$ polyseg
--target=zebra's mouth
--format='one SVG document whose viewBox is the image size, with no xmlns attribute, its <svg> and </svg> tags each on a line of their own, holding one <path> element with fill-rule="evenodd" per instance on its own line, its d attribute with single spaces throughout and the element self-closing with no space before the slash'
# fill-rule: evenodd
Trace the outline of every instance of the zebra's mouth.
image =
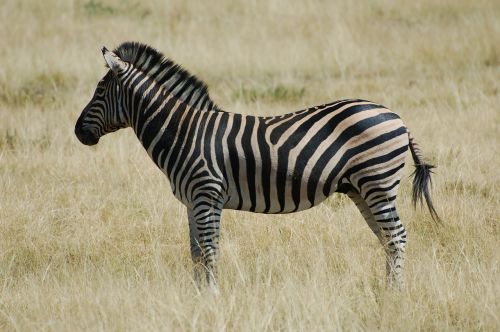
<svg viewBox="0 0 500 332">
<path fill-rule="evenodd" d="M 85 145 L 91 146 L 97 144 L 99 140 L 99 138 L 89 131 L 82 130 L 80 126 L 76 125 L 78 126 L 75 126 L 75 134 L 81 143 Z"/>
<path fill-rule="evenodd" d="M 97 138 L 91 135 L 87 136 L 81 137 L 78 137 L 81 143 L 86 144 L 84 145 L 91 146 L 97 144 L 99 140 L 99 138 Z"/>
</svg>

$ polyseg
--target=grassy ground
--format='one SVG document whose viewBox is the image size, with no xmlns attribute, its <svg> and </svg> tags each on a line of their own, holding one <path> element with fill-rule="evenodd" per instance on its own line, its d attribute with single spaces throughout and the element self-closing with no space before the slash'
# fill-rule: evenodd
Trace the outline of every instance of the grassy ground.
<svg viewBox="0 0 500 332">
<path fill-rule="evenodd" d="M 349 330 L 466 330 L 491 331 L 500 329 L 500 209 L 499 134 L 500 112 L 500 5 L 495 1 L 419 1 L 415 2 L 287 1 L 207 2 L 165 1 L 25 1 L 3 0 L 0 10 L 0 252 L 0 330 L 38 331 L 79 330 Z M 383 252 L 352 203 L 341 195 L 310 211 L 284 216 L 271 216 L 225 211 L 223 222 L 219 298 L 198 292 L 192 283 L 185 208 L 172 197 L 166 180 L 149 159 L 130 129 L 105 137 L 93 149 L 80 144 L 72 132 L 76 119 L 105 70 L 99 48 L 103 45 L 111 48 L 128 39 L 150 43 L 206 81 L 215 100 L 226 110 L 250 114 L 277 114 L 342 98 L 359 97 L 382 103 L 401 115 L 429 159 L 438 165 L 434 180 L 433 196 L 445 225 L 436 227 L 425 210 L 411 209 L 409 176 L 404 178 L 399 201 L 400 213 L 409 233 L 405 290 L 398 292 L 385 290 Z"/>
</svg>

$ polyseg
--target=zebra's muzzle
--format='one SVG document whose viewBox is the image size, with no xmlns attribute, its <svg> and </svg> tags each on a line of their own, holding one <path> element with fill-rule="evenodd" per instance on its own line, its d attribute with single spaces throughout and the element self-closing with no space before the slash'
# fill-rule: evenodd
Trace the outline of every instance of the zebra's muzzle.
<svg viewBox="0 0 500 332">
<path fill-rule="evenodd" d="M 99 137 L 96 137 L 92 132 L 84 130 L 77 124 L 75 127 L 75 134 L 81 143 L 82 143 L 89 146 L 97 144 L 99 140 Z"/>
</svg>

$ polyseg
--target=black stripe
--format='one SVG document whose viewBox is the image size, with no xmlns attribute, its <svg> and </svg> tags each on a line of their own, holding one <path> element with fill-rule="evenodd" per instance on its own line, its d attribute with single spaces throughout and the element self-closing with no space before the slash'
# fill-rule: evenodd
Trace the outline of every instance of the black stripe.
<svg viewBox="0 0 500 332">
<path fill-rule="evenodd" d="M 397 180 L 391 185 L 387 187 L 384 187 L 374 188 L 370 190 L 364 195 L 364 199 L 367 200 L 368 197 L 372 194 L 376 192 L 388 192 L 395 187 L 400 184 L 400 180 Z"/>
<path fill-rule="evenodd" d="M 403 227 L 403 224 L 399 224 L 395 226 L 385 227 L 381 226 L 380 228 L 385 231 L 389 231 L 398 229 Z"/>
<path fill-rule="evenodd" d="M 226 130 L 229 116 L 229 114 L 225 112 L 221 115 L 215 136 L 215 151 L 216 161 L 219 169 L 221 170 L 224 182 L 226 182 L 228 177 L 227 175 L 224 157 L 223 144 L 224 144 L 223 139 L 224 134 Z M 223 189 L 227 192 L 227 187 Z"/>
<path fill-rule="evenodd" d="M 233 114 L 233 121 L 231 130 L 227 138 L 227 145 L 229 158 L 234 181 L 238 195 L 238 205 L 237 209 L 241 209 L 243 202 L 242 203 L 241 187 L 239 181 L 239 157 L 237 152 L 236 143 L 236 137 L 241 126 L 241 121 L 242 115 L 238 114 Z"/>
<path fill-rule="evenodd" d="M 391 202 L 395 200 L 397 196 L 393 196 L 389 197 L 385 197 L 382 199 L 375 202 L 370 205 L 369 206 L 370 209 L 381 203 L 387 203 Z"/>
<path fill-rule="evenodd" d="M 375 213 L 372 214 L 374 215 L 379 215 L 391 212 L 395 212 L 397 210 L 393 207 L 392 207 L 390 208 L 389 208 L 375 212 Z"/>
<path fill-rule="evenodd" d="M 276 182 L 278 201 L 280 205 L 280 212 L 283 212 L 285 208 L 285 195 L 286 197 L 285 189 L 287 177 L 288 160 L 288 156 L 289 150 L 284 150 L 286 149 L 279 148 L 277 152 L 277 159 Z"/>
<path fill-rule="evenodd" d="M 255 117 L 251 116 L 247 116 L 245 129 L 243 133 L 242 140 L 242 146 L 244 151 L 246 163 L 247 176 L 247 180 L 249 193 L 251 204 L 250 211 L 254 212 L 256 204 L 255 178 L 256 167 L 255 160 L 252 149 L 252 141 L 251 143 L 252 134 L 255 123 Z"/>
<path fill-rule="evenodd" d="M 394 174 L 398 171 L 403 168 L 405 164 L 403 163 L 385 172 L 376 174 L 374 175 L 362 177 L 358 182 L 357 185 L 358 188 L 361 188 L 365 183 L 375 181 L 382 180 Z"/>
<path fill-rule="evenodd" d="M 206 163 L 210 173 L 214 176 L 217 173 L 215 169 L 213 164 L 217 160 L 212 160 L 211 155 L 211 140 L 214 134 L 213 133 L 215 129 L 215 122 L 217 117 L 217 113 L 208 113 L 209 117 L 208 122 L 205 127 L 205 131 L 204 136 L 202 141 L 203 143 L 203 155 L 206 161 Z"/>
<path fill-rule="evenodd" d="M 374 220 L 378 223 L 394 223 L 400 221 L 399 216 L 396 215 L 391 218 L 389 219 L 383 219 L 377 220 L 378 219 Z"/>
<path fill-rule="evenodd" d="M 264 213 L 268 213 L 271 205 L 270 202 L 270 194 L 271 188 L 270 184 L 271 168 L 272 168 L 271 161 L 270 148 L 268 143 L 265 139 L 265 134 L 267 126 L 264 122 L 264 119 L 259 119 L 259 123 L 257 131 L 257 140 L 261 157 L 262 162 L 261 169 L 262 187 L 264 198 L 265 204 Z"/>
</svg>

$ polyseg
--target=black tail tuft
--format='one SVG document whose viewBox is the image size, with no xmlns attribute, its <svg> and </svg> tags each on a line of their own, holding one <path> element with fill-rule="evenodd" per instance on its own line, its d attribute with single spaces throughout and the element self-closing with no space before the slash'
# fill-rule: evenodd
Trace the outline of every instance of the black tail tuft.
<svg viewBox="0 0 500 332">
<path fill-rule="evenodd" d="M 415 164 L 416 169 L 414 173 L 412 199 L 415 208 L 418 202 L 422 205 L 424 199 L 429 210 L 432 218 L 436 221 L 440 222 L 441 221 L 434 207 L 433 203 L 431 199 L 429 188 L 429 184 L 431 184 L 431 176 L 433 165 L 425 164 L 426 163 Z"/>
<path fill-rule="evenodd" d="M 409 142 L 409 146 L 415 165 L 416 169 L 414 173 L 413 188 L 412 198 L 414 207 L 416 207 L 418 201 L 422 206 L 424 198 L 429 210 L 432 218 L 436 221 L 441 222 L 441 221 L 435 209 L 430 196 L 429 185 L 431 182 L 431 176 L 432 172 L 431 170 L 434 166 L 423 162 L 423 158 L 417 144 L 415 142 L 409 131 L 408 130 Z"/>
</svg>

